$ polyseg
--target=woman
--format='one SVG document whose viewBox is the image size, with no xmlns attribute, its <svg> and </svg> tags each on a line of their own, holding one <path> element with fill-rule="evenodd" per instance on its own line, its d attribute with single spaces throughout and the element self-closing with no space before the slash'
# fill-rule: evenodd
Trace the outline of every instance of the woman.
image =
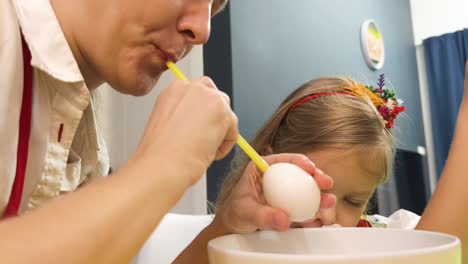
<svg viewBox="0 0 468 264">
<path fill-rule="evenodd" d="M 192 46 L 205 43 L 209 37 L 210 18 L 224 6 L 224 0 L 135 1 L 131 0 L 82 0 L 72 2 L 61 0 L 1 0 L 0 5 L 0 62 L 2 66 L 0 122 L 2 129 L 1 155 L 8 159 L 0 161 L 0 212 L 7 220 L 0 222 L 0 253 L 2 263 L 32 263 L 38 261 L 45 263 L 128 263 L 164 215 L 175 203 L 187 188 L 198 180 L 213 160 L 224 157 L 234 145 L 238 134 L 236 117 L 229 106 L 229 99 L 206 77 L 193 81 L 176 81 L 163 91 L 157 101 L 139 146 L 126 164 L 110 178 L 102 179 L 108 168 L 107 155 L 99 131 L 96 126 L 90 93 L 105 81 L 119 92 L 134 95 L 143 95 L 149 92 L 164 71 L 166 58 L 176 61 L 187 54 Z M 206 245 L 205 238 L 232 231 L 244 224 L 269 227 L 277 214 L 286 222 L 287 215 L 270 207 L 267 214 L 233 214 L 232 222 L 222 221 L 212 225 L 197 241 Z M 269 162 L 290 161 L 303 167 L 316 177 L 322 190 L 332 186 L 331 178 L 319 173 L 308 159 L 300 155 L 281 155 L 268 158 Z M 202 248 L 188 248 L 186 253 L 203 257 L 207 254 Z M 55 198 L 91 182 L 95 182 L 74 193 Z M 242 203 L 250 208 L 262 205 L 250 200 Z M 333 198 L 329 197 L 322 204 L 332 206 Z M 258 172 L 246 171 L 248 175 Z"/>
</svg>

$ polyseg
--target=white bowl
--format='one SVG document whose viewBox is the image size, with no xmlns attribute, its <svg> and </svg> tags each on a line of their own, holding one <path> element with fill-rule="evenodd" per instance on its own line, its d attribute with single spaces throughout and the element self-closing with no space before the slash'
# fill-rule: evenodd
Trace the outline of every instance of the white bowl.
<svg viewBox="0 0 468 264">
<path fill-rule="evenodd" d="M 459 239 L 450 235 L 424 231 L 376 228 L 306 228 L 302 229 L 293 229 L 283 233 L 268 231 L 264 231 L 242 235 L 230 235 L 211 240 L 208 245 L 210 264 L 279 264 L 300 264 L 304 263 L 313 264 L 358 264 L 413 264 L 417 263 L 432 264 L 461 264 L 461 251 Z"/>
</svg>

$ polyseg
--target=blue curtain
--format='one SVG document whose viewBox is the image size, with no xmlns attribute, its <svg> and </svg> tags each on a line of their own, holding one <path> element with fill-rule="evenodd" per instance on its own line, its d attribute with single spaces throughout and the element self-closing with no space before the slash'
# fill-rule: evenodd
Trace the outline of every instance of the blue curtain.
<svg viewBox="0 0 468 264">
<path fill-rule="evenodd" d="M 452 140 L 458 112 L 463 94 L 464 76 L 465 63 L 468 58 L 468 28 L 461 31 L 427 39 L 423 41 L 429 90 L 431 108 L 435 155 L 437 171 L 439 178 L 444 167 Z"/>
</svg>

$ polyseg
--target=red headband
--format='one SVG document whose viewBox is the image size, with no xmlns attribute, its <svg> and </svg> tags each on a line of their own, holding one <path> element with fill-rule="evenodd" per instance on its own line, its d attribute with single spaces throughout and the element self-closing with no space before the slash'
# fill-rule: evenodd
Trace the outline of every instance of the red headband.
<svg viewBox="0 0 468 264">
<path fill-rule="evenodd" d="M 319 97 L 342 94 L 343 95 L 348 95 L 355 96 L 366 100 L 369 99 L 385 122 L 384 126 L 388 129 L 392 129 L 396 118 L 401 112 L 405 111 L 405 107 L 402 100 L 398 99 L 394 90 L 384 88 L 385 80 L 384 74 L 381 74 L 378 83 L 378 87 L 376 88 L 370 85 L 366 86 L 362 84 L 351 81 L 352 85 L 348 91 L 334 91 L 318 93 L 310 95 L 302 99 L 290 108 L 287 113 L 290 112 L 302 104 Z"/>
<path fill-rule="evenodd" d="M 288 113 L 290 112 L 299 106 L 304 103 L 320 97 L 335 95 L 341 94 L 342 95 L 351 95 L 352 97 L 352 94 L 348 92 L 344 92 L 344 91 L 342 92 L 323 92 L 310 95 L 304 98 L 293 105 L 288 111 Z"/>
</svg>

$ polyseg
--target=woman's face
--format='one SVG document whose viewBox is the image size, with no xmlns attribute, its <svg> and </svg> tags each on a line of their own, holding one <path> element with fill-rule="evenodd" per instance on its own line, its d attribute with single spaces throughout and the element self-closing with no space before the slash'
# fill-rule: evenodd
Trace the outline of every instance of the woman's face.
<svg viewBox="0 0 468 264">
<path fill-rule="evenodd" d="M 138 96 L 147 94 L 154 86 L 163 72 L 167 69 L 165 65 L 166 57 L 175 62 L 188 54 L 193 46 L 206 43 L 210 35 L 210 22 L 213 15 L 220 11 L 226 0 L 118 0 L 110 1 L 111 7 L 106 6 L 99 23 L 96 27 L 93 42 L 84 43 L 82 52 L 90 68 L 119 92 Z"/>
<path fill-rule="evenodd" d="M 333 224 L 338 224 L 344 227 L 355 227 L 360 219 L 366 208 L 369 200 L 376 189 L 385 172 L 377 166 L 377 162 L 373 159 L 372 152 L 360 151 L 332 150 L 325 150 L 309 153 L 306 155 L 314 162 L 316 166 L 334 179 L 334 188 L 328 192 L 335 195 L 337 199 L 336 208 L 323 210 L 314 221 L 304 224 L 298 224 L 294 223 L 292 227 L 314 227 Z"/>
</svg>

